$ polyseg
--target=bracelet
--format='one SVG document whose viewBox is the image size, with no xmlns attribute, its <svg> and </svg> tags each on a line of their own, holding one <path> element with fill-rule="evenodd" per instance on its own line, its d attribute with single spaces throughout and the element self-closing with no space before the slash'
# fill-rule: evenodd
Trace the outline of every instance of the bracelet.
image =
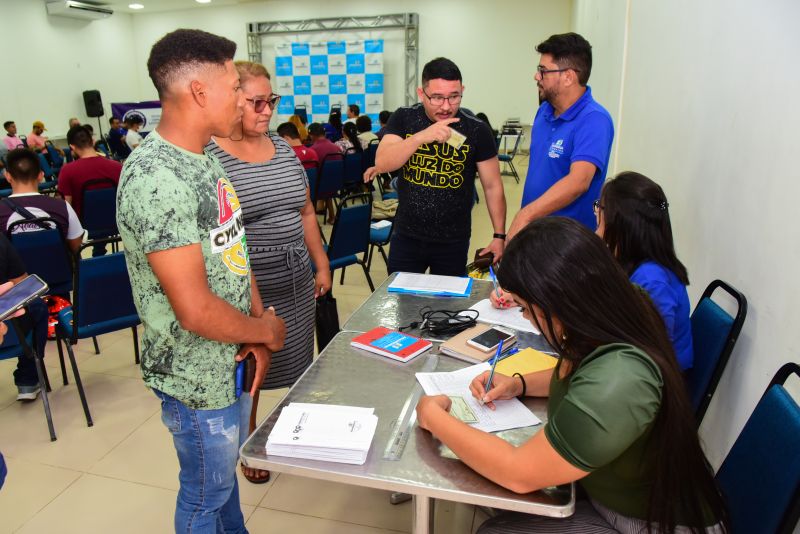
<svg viewBox="0 0 800 534">
<path fill-rule="evenodd" d="M 505 233 L 494 233 L 493 236 L 493 238 L 505 240 L 506 238 L 507 237 Z"/>
<path fill-rule="evenodd" d="M 521 398 L 525 397 L 526 393 L 526 383 L 522 374 L 518 373 L 515 373 L 511 376 L 514 377 L 518 376 L 520 379 L 522 383 L 522 393 L 516 397 L 521 399 Z"/>
</svg>

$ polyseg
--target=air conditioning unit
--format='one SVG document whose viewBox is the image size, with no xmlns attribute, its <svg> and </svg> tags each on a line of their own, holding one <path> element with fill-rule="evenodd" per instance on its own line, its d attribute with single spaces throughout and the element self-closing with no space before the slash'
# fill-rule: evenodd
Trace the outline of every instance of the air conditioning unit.
<svg viewBox="0 0 800 534">
<path fill-rule="evenodd" d="M 70 0 L 60 0 L 53 2 L 47 2 L 46 8 L 49 15 L 88 20 L 94 20 L 106 18 L 113 14 L 113 10 L 98 5 Z"/>
</svg>

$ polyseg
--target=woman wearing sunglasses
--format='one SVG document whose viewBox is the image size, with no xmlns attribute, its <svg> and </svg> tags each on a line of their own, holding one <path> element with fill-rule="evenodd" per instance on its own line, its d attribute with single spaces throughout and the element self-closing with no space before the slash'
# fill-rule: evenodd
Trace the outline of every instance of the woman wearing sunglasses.
<svg viewBox="0 0 800 534">
<path fill-rule="evenodd" d="M 476 430 L 449 414 L 450 400 L 447 396 L 422 397 L 417 407 L 419 425 L 433 434 L 469 466 L 496 483 L 520 494 L 575 481 L 581 490 L 573 517 L 557 519 L 505 512 L 482 524 L 478 534 L 576 532 L 589 533 L 723 533 L 727 515 L 711 469 L 700 446 L 692 408 L 671 344 L 658 311 L 642 289 L 632 284 L 604 242 L 578 222 L 564 217 L 548 217 L 532 222 L 509 242 L 497 275 L 500 282 L 559 354 L 555 369 L 511 377 L 495 374 L 491 385 L 487 387 L 488 372 L 478 375 L 469 386 L 474 396 L 493 408 L 496 401 L 521 396 L 548 397 L 547 422 L 530 440 L 517 447 L 494 435 Z"/>
<path fill-rule="evenodd" d="M 257 282 L 264 307 L 273 306 L 286 325 L 287 334 L 284 348 L 273 354 L 270 368 L 261 389 L 276 389 L 291 386 L 312 362 L 314 337 L 315 297 L 329 291 L 331 284 L 329 265 L 310 200 L 305 172 L 292 147 L 279 136 L 269 134 L 269 123 L 280 97 L 273 93 L 269 74 L 264 65 L 238 60 L 235 64 L 239 73 L 245 102 L 241 124 L 230 139 L 213 138 L 208 147 L 219 159 L 235 189 L 242 206 L 250 263 Z M 243 473 L 250 482 L 263 483 L 269 479 L 269 472 L 243 467 Z M 253 399 L 250 432 L 254 430 L 258 397 Z M 311 260 L 317 266 L 316 276 L 312 273 Z"/>
</svg>

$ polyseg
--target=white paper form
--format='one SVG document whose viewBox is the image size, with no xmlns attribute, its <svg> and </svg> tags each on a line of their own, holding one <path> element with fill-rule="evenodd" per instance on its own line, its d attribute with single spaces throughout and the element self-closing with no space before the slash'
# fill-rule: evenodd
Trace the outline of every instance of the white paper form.
<svg viewBox="0 0 800 534">
<path fill-rule="evenodd" d="M 416 377 L 427 395 L 436 395 L 441 394 L 453 396 L 461 396 L 469 406 L 478 419 L 477 423 L 470 425 L 485 432 L 495 432 L 540 424 L 541 420 L 535 415 L 521 402 L 517 399 L 502 400 L 494 401 L 496 409 L 492 410 L 478 402 L 473 396 L 468 386 L 474 378 L 483 372 L 491 369 L 490 363 L 484 363 L 445 373 L 416 373 Z"/>
<path fill-rule="evenodd" d="M 398 273 L 395 279 L 388 287 L 388 291 L 416 292 L 438 294 L 467 295 L 470 287 L 471 279 L 458 277 L 436 275 L 405 273 Z"/>
<path fill-rule="evenodd" d="M 489 299 L 484 299 L 474 304 L 470 309 L 475 310 L 479 312 L 478 321 L 485 323 L 503 326 L 516 330 L 521 331 L 531 332 L 539 335 L 540 333 L 529 320 L 524 317 L 521 308 L 517 306 L 505 309 L 498 309 L 493 307 Z"/>
</svg>

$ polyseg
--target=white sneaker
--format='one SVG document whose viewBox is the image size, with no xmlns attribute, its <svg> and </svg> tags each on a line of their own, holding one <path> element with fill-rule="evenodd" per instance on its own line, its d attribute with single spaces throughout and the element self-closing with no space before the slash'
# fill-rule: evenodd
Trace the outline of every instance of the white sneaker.
<svg viewBox="0 0 800 534">
<path fill-rule="evenodd" d="M 17 401 L 31 401 L 36 400 L 42 388 L 37 384 L 32 386 L 18 386 L 18 390 Z"/>
</svg>

